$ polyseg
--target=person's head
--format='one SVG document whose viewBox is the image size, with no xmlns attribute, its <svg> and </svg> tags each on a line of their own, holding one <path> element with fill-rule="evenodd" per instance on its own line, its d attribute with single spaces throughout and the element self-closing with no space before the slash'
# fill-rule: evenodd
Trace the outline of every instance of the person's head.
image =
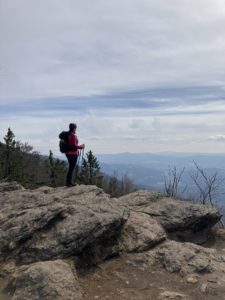
<svg viewBox="0 0 225 300">
<path fill-rule="evenodd" d="M 75 132 L 77 127 L 78 126 L 74 123 L 70 123 L 69 126 L 69 131 L 71 132 Z"/>
</svg>

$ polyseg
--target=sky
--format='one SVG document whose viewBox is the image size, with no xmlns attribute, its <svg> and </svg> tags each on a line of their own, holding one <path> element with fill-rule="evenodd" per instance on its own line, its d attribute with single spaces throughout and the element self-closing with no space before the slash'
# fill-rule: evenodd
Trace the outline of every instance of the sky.
<svg viewBox="0 0 225 300">
<path fill-rule="evenodd" d="M 221 153 L 225 151 L 225 0 L 115 0 L 111 1 L 99 0 L 92 1 L 62 0 L 0 0 L 0 140 L 2 142 L 9 126 L 13 130 L 16 139 L 33 145 L 35 150 L 47 155 L 50 149 L 59 156 L 58 133 L 67 129 L 70 122 L 78 123 L 77 133 L 80 143 L 85 143 L 87 151 L 91 149 L 94 153 L 145 152 L 190 152 Z"/>
</svg>

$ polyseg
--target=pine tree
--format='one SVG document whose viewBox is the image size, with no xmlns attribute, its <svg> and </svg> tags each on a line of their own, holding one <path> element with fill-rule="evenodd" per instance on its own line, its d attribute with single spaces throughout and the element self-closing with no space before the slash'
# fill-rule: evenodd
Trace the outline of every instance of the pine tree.
<svg viewBox="0 0 225 300">
<path fill-rule="evenodd" d="M 3 179 L 4 175 L 4 159 L 3 161 L 4 157 L 3 159 L 5 149 L 5 145 L 4 144 L 0 142 L 0 180 Z"/>
<path fill-rule="evenodd" d="M 55 177 L 56 177 L 55 171 L 55 167 L 53 155 L 53 153 L 50 149 L 49 153 L 49 157 L 50 173 L 50 181 L 52 186 L 55 187 L 56 185 Z"/>
<path fill-rule="evenodd" d="M 98 161 L 96 157 L 94 156 L 92 151 L 91 150 L 87 153 L 86 154 L 86 159 L 84 158 L 80 169 L 79 178 L 80 182 L 84 184 L 96 185 L 100 187 L 101 187 L 102 183 L 102 176 L 100 170 L 100 166 Z"/>
<path fill-rule="evenodd" d="M 12 180 L 13 176 L 12 174 L 13 172 L 14 161 L 13 160 L 13 155 L 15 151 L 16 147 L 16 142 L 14 138 L 15 136 L 13 132 L 9 127 L 6 135 L 4 138 L 5 143 L 6 147 L 4 153 L 3 151 L 4 163 L 4 178 L 7 178 L 8 180 Z"/>
</svg>

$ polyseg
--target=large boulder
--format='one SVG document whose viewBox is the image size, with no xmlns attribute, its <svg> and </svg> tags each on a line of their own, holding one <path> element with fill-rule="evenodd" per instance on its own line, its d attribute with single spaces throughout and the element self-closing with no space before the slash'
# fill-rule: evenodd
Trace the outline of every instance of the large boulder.
<svg viewBox="0 0 225 300">
<path fill-rule="evenodd" d="M 166 239 L 166 232 L 158 222 L 146 214 L 143 213 L 131 212 L 130 216 L 123 228 L 120 241 L 122 249 L 127 252 L 140 252 L 145 251 L 153 247 L 161 242 Z"/>
<path fill-rule="evenodd" d="M 216 251 L 213 249 L 206 248 L 190 243 L 181 243 L 174 241 L 167 241 L 161 245 L 153 252 L 157 261 L 169 271 L 172 272 L 177 272 L 183 275 L 191 273 L 211 273 L 218 268 L 218 262 L 221 267 L 225 267 L 225 265 L 222 257 L 215 257 Z"/>
<path fill-rule="evenodd" d="M 15 209 L 10 205 L 6 208 L 0 209 L 0 220 L 1 224 L 0 233 L 0 254 L 2 258 L 8 256 L 12 251 L 16 249 L 18 250 L 20 245 L 25 243 L 29 239 L 32 237 L 35 232 L 38 232 L 46 227 L 50 226 L 50 223 L 55 222 L 62 219 L 62 214 L 65 210 L 65 206 L 61 203 L 46 203 L 46 205 L 38 205 L 30 209 L 24 209 L 22 204 L 20 208 L 18 204 Z M 20 199 L 17 200 L 20 201 Z"/>
<path fill-rule="evenodd" d="M 161 194 L 145 190 L 141 190 L 119 198 L 121 205 L 128 205 L 132 211 L 141 212 L 147 214 L 158 221 L 168 232 L 190 229 L 194 231 L 211 228 L 214 225 L 220 220 L 222 216 L 219 212 L 217 208 L 211 206 L 198 204 L 192 202 L 179 200 L 165 197 Z"/>
<path fill-rule="evenodd" d="M 60 300 L 64 299 L 69 300 L 80 300 L 81 298 L 80 290 L 78 280 L 76 275 L 75 270 L 72 270 L 68 263 L 64 262 L 60 260 L 41 262 L 32 264 L 28 266 L 24 266 L 20 267 L 14 275 L 9 284 L 7 289 L 11 291 L 12 300 L 56 300 Z"/>
<path fill-rule="evenodd" d="M 128 217 L 128 208 L 124 206 L 120 206 L 100 189 L 94 186 L 77 186 L 73 188 L 55 188 L 44 187 L 31 191 L 29 190 L 6 193 L 0 200 L 0 220 L 1 224 L 0 235 L 0 251 L 1 257 L 9 257 L 16 258 L 19 263 L 30 263 L 41 260 L 48 260 L 83 254 L 84 250 L 93 244 L 96 248 L 98 240 L 102 245 L 116 242 L 122 228 Z"/>
</svg>

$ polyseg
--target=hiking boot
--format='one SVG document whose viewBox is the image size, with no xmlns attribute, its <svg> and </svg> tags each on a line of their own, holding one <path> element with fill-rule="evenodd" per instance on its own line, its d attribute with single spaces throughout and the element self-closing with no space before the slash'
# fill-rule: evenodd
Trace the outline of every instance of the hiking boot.
<svg viewBox="0 0 225 300">
<path fill-rule="evenodd" d="M 73 187 L 77 185 L 76 183 L 72 184 L 67 184 L 67 187 Z"/>
</svg>

